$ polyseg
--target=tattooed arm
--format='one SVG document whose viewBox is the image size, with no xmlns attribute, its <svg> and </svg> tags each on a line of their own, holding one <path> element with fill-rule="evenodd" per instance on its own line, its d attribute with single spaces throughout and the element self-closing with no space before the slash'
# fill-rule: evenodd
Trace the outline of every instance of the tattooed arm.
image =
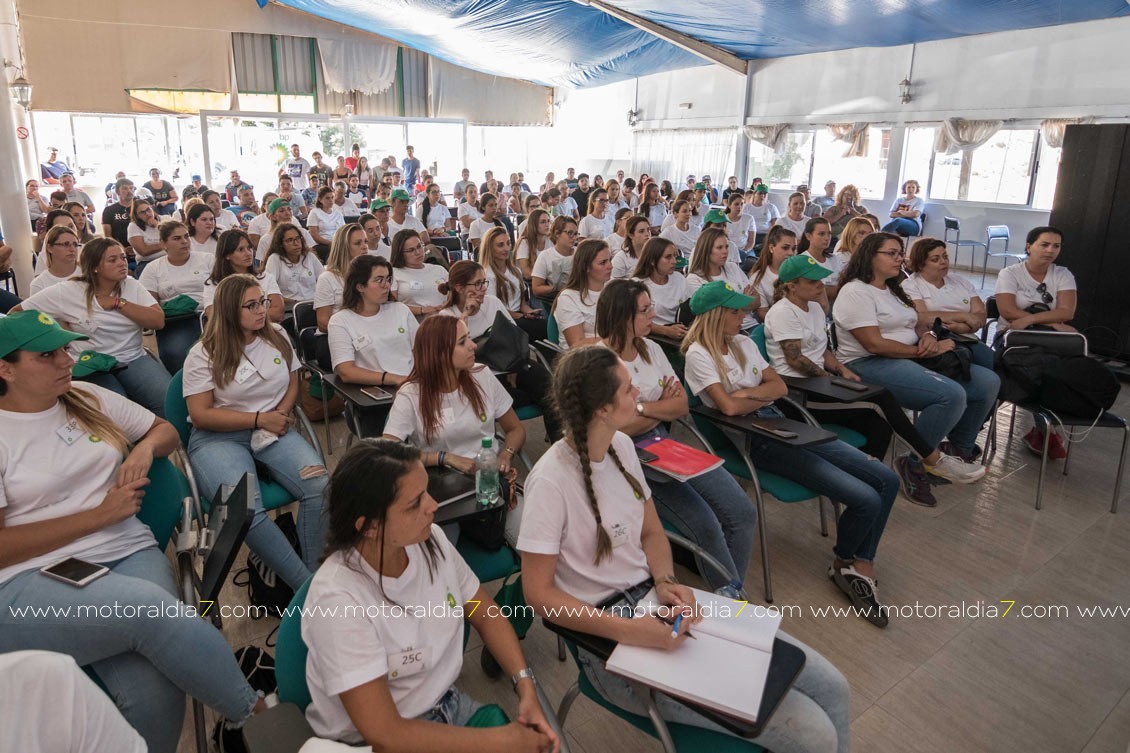
<svg viewBox="0 0 1130 753">
<path fill-rule="evenodd" d="M 829 372 L 814 363 L 802 353 L 801 340 L 787 340 L 780 343 L 787 365 L 794 370 L 806 376 L 827 376 Z"/>
</svg>

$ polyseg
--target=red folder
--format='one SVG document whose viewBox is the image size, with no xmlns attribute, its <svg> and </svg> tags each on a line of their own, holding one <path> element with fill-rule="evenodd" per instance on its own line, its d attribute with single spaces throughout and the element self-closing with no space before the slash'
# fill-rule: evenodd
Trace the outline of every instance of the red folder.
<svg viewBox="0 0 1130 753">
<path fill-rule="evenodd" d="M 723 459 L 684 444 L 670 438 L 654 438 L 637 442 L 636 446 L 657 456 L 656 460 L 643 463 L 647 466 L 680 481 L 686 481 L 720 467 L 723 463 Z"/>
</svg>

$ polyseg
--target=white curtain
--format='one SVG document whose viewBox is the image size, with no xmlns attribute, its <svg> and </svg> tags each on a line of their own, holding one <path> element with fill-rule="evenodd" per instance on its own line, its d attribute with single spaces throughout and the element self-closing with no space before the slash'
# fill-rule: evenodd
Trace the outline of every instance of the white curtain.
<svg viewBox="0 0 1130 753">
<path fill-rule="evenodd" d="M 670 180 L 678 193 L 684 186 L 686 177 L 693 174 L 698 179 L 710 174 L 714 187 L 724 187 L 728 176 L 733 174 L 737 134 L 737 128 L 638 130 L 634 132 L 633 171 L 648 174 L 660 182 L 665 179 Z"/>
<path fill-rule="evenodd" d="M 1058 148 L 1062 147 L 1065 132 L 1067 125 L 1080 124 L 1088 124 L 1093 123 L 1094 118 L 1090 116 L 1078 118 L 1046 119 L 1041 122 L 1040 130 L 1043 138 L 1047 146 L 1051 148 Z"/>
<path fill-rule="evenodd" d="M 318 49 L 321 56 L 326 87 L 330 90 L 345 93 L 354 91 L 368 95 L 378 94 L 389 89 L 395 83 L 397 64 L 397 45 L 376 41 L 360 41 L 349 39 L 318 39 Z"/>
<path fill-rule="evenodd" d="M 847 124 L 828 124 L 828 129 L 835 140 L 844 142 L 849 144 L 842 157 L 862 157 L 867 155 L 869 144 L 869 123 L 849 123 Z"/>
<path fill-rule="evenodd" d="M 778 153 L 785 147 L 789 130 L 788 124 L 777 124 L 766 126 L 745 126 L 745 133 L 747 137 L 772 149 Z"/>
<path fill-rule="evenodd" d="M 960 118 L 951 118 L 944 121 L 938 131 L 935 143 L 935 151 L 940 153 L 953 154 L 960 150 L 970 151 L 986 143 L 1004 125 L 1002 120 L 967 120 Z"/>
<path fill-rule="evenodd" d="M 439 118 L 465 118 L 470 125 L 495 126 L 551 126 L 554 89 L 522 80 L 491 75 L 450 64 L 434 57 L 429 60 L 429 87 L 433 109 L 432 116 Z"/>
</svg>

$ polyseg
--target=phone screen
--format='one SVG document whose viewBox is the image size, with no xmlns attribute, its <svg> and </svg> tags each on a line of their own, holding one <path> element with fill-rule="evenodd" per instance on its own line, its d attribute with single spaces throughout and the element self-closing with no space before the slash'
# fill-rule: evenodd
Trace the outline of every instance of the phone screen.
<svg viewBox="0 0 1130 753">
<path fill-rule="evenodd" d="M 70 558 L 44 569 L 44 572 L 48 572 L 63 579 L 77 583 L 105 569 L 103 566 L 91 563 L 75 558 Z"/>
<path fill-rule="evenodd" d="M 652 462 L 658 459 L 657 455 L 641 448 L 636 449 L 637 456 L 641 462 L 645 463 Z"/>
</svg>

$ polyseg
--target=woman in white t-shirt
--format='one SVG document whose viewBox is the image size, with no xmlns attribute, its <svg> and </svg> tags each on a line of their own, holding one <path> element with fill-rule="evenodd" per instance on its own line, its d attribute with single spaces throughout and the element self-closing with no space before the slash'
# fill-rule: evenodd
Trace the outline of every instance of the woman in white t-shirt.
<svg viewBox="0 0 1130 753">
<path fill-rule="evenodd" d="M 211 308 L 217 287 L 222 280 L 233 274 L 250 274 L 258 280 L 269 302 L 268 315 L 272 322 L 280 323 L 285 315 L 285 304 L 276 280 L 273 275 L 266 272 L 255 273 L 253 252 L 248 234 L 241 230 L 229 230 L 220 235 L 212 271 L 204 284 L 202 300 L 206 318 L 210 318 L 212 314 Z"/>
<path fill-rule="evenodd" d="M 899 488 L 899 477 L 880 461 L 839 440 L 800 448 L 763 435 L 749 435 L 745 449 L 754 463 L 843 504 L 845 508 L 838 525 L 829 576 L 869 622 L 884 628 L 888 617 L 880 608 L 874 589 L 874 562 L 878 544 Z M 753 340 L 740 334 L 740 326 L 750 299 L 717 280 L 700 288 L 690 300 L 696 318 L 683 344 L 687 387 L 707 405 L 729 416 L 780 418 L 783 414 L 772 404 L 787 394 L 787 385 L 762 356 Z"/>
<path fill-rule="evenodd" d="M 266 707 L 243 677 L 223 636 L 205 621 L 183 612 L 170 562 L 138 516 L 153 459 L 167 456 L 180 444 L 174 428 L 138 404 L 94 385 L 75 386 L 70 377 L 74 362 L 65 346 L 87 336 L 62 329 L 47 313 L 29 310 L 0 319 L 0 378 L 0 472 L 4 490 L 0 504 L 0 551 L 5 552 L 0 572 L 0 654 L 37 649 L 71 655 L 97 678 L 151 751 L 176 751 L 188 693 L 239 723 Z M 80 588 L 48 578 L 40 569 L 73 558 L 108 567 L 108 573 Z M 12 613 L 19 609 L 71 611 L 65 619 L 29 619 Z M 127 605 L 138 614 L 124 618 L 114 605 Z M 148 612 L 160 612 L 164 619 L 146 619 Z"/>
<path fill-rule="evenodd" d="M 79 262 L 79 274 L 73 279 L 50 286 L 26 299 L 12 310 L 38 310 L 57 320 L 69 329 L 90 337 L 84 349 L 111 356 L 128 368 L 113 373 L 100 372 L 86 376 L 86 381 L 130 398 L 159 416 L 163 416 L 165 391 L 172 377 L 159 361 L 148 356 L 143 347 L 142 334 L 145 329 L 159 330 L 165 326 L 165 316 L 158 303 L 138 281 L 130 276 L 124 248 L 113 239 L 97 238 L 83 246 Z"/>
<path fill-rule="evenodd" d="M 485 192 L 480 198 L 478 206 L 480 217 L 471 223 L 468 234 L 468 239 L 472 249 L 477 252 L 482 236 L 493 227 L 506 227 L 498 217 L 499 201 L 495 195 Z"/>
<path fill-rule="evenodd" d="M 542 315 L 542 311 L 530 305 L 522 273 L 514 261 L 510 239 L 505 229 L 497 227 L 488 230 L 482 239 L 479 249 L 479 262 L 486 275 L 488 294 L 497 298 L 508 311 L 511 317 L 527 334 L 531 341 L 546 340 L 546 320 Z"/>
<path fill-rule="evenodd" d="M 759 295 L 755 284 L 739 265 L 729 261 L 729 241 L 724 231 L 716 228 L 707 228 L 702 233 L 696 243 L 686 278 L 686 294 L 688 298 L 703 285 L 717 279 L 723 280 L 753 300 L 742 324 L 742 332 L 749 332 L 757 323 L 754 314 L 759 304 Z"/>
<path fill-rule="evenodd" d="M 803 236 L 806 223 L 809 218 L 805 216 L 804 211 L 807 204 L 803 193 L 795 192 L 788 198 L 787 210 L 786 214 L 778 217 L 774 222 L 774 226 L 781 226 L 793 232 L 797 238 Z"/>
<path fill-rule="evenodd" d="M 579 208 L 575 199 L 572 198 L 572 191 L 565 180 L 560 180 L 556 187 L 559 192 L 560 197 L 560 201 L 557 206 L 557 210 L 558 216 L 563 216 L 570 217 L 579 223 L 580 217 Z"/>
<path fill-rule="evenodd" d="M 595 330 L 596 306 L 602 289 L 611 277 L 611 260 L 607 245 L 603 240 L 585 240 L 580 243 L 574 255 L 572 267 L 564 284 L 553 305 L 552 315 L 555 319 L 559 334 L 558 343 L 564 349 L 600 342 Z"/>
<path fill-rule="evenodd" d="M 189 209 L 186 220 L 190 236 L 191 250 L 216 255 L 219 236 L 213 211 L 206 205 L 202 203 Z"/>
<path fill-rule="evenodd" d="M 673 204 L 671 216 L 674 217 L 674 221 L 659 233 L 659 237 L 668 240 L 677 246 L 678 254 L 688 258 L 692 254 L 700 232 L 700 228 L 691 223 L 692 204 L 684 200 L 678 200 Z"/>
<path fill-rule="evenodd" d="M 472 183 L 468 183 L 465 189 L 463 200 L 459 205 L 457 212 L 457 220 L 460 226 L 460 234 L 468 234 L 472 222 L 480 218 L 481 214 L 478 209 L 478 188 Z"/>
<path fill-rule="evenodd" d="M 164 255 L 164 247 L 160 240 L 159 217 L 151 203 L 137 198 L 131 206 L 130 213 L 131 221 L 127 229 L 127 238 L 139 266 L 160 258 Z"/>
<path fill-rule="evenodd" d="M 840 271 L 847 265 L 858 246 L 866 236 L 876 231 L 876 228 L 867 217 L 855 217 L 846 224 L 843 232 L 836 243 L 835 250 L 832 255 L 837 266 Z"/>
<path fill-rule="evenodd" d="M 209 190 L 202 193 L 200 197 L 209 208 L 212 209 L 216 224 L 217 230 L 221 233 L 230 229 L 234 229 L 239 227 L 239 221 L 234 212 L 229 211 L 223 207 L 220 195 L 217 191 Z"/>
<path fill-rule="evenodd" d="M 411 230 L 402 230 L 392 238 L 391 260 L 394 270 L 393 288 L 396 300 L 406 305 L 418 319 L 438 312 L 446 306 L 446 294 L 439 291 L 439 285 L 447 280 L 449 271 L 439 264 L 425 264 L 425 250 L 418 234 Z"/>
<path fill-rule="evenodd" d="M 388 218 L 389 204 L 377 199 L 370 207 L 370 212 L 360 215 L 358 222 L 365 233 L 368 254 L 377 255 L 387 259 L 391 259 L 391 244 L 388 234 Z"/>
<path fill-rule="evenodd" d="M 551 247 L 538 253 L 531 272 L 531 287 L 534 295 L 539 297 L 547 308 L 551 308 L 559 290 L 563 287 L 571 272 L 573 266 L 578 234 L 577 223 L 572 217 L 558 216 L 553 221 L 550 233 Z"/>
<path fill-rule="evenodd" d="M 686 335 L 687 325 L 677 322 L 679 306 L 689 298 L 685 276 L 676 270 L 679 256 L 675 243 L 662 237 L 649 240 L 645 245 L 633 276 L 645 284 L 649 290 L 655 315 L 651 330 L 658 335 L 668 338 L 678 340 Z"/>
<path fill-rule="evenodd" d="M 905 237 L 920 235 L 922 231 L 922 222 L 921 217 L 925 207 L 925 201 L 917 195 L 920 191 L 920 184 L 915 180 L 906 180 L 902 188 L 904 195 L 896 200 L 892 205 L 889 216 L 893 219 L 882 228 L 882 232 L 890 232 Z"/>
<path fill-rule="evenodd" d="M 976 287 L 960 274 L 950 273 L 949 258 L 944 241 L 933 238 L 921 238 L 912 245 L 907 264 L 911 277 L 901 282 L 901 286 L 913 302 L 921 322 L 931 327 L 937 317 L 950 331 L 961 334 L 977 334 L 986 322 L 986 307 Z M 975 363 L 990 369 L 994 368 L 994 352 L 981 342 L 968 343 Z"/>
<path fill-rule="evenodd" d="M 633 216 L 633 211 L 626 207 L 615 210 L 615 215 L 613 221 L 613 232 L 604 239 L 608 244 L 614 260 L 621 250 L 626 239 L 626 223 L 629 218 Z"/>
<path fill-rule="evenodd" d="M 638 213 L 648 219 L 653 235 L 658 235 L 662 228 L 663 222 L 668 213 L 666 205 L 660 196 L 658 184 L 649 183 L 643 190 L 643 195 L 638 208 Z"/>
<path fill-rule="evenodd" d="M 796 254 L 797 244 L 797 235 L 783 226 L 775 225 L 767 236 L 757 263 L 751 271 L 749 277 L 756 287 L 758 301 L 757 317 L 763 321 L 769 308 L 776 301 L 776 292 L 775 285 L 781 264 L 788 258 Z"/>
<path fill-rule="evenodd" d="M 1001 381 L 992 370 L 972 364 L 969 381 L 954 381 L 918 363 L 917 359 L 929 358 L 953 350 L 956 344 L 952 339 L 938 340 L 925 324 L 920 322 L 912 301 L 900 285 L 903 256 L 902 240 L 899 236 L 879 232 L 866 237 L 841 275 L 841 289 L 833 312 L 837 334 L 839 359 L 867 382 L 888 388 L 904 408 L 920 411 L 915 426 L 926 442 L 968 462 L 981 454 L 975 442 L 984 421 L 995 403 Z M 941 444 L 946 437 L 950 440 L 948 445 Z"/>
<path fill-rule="evenodd" d="M 445 237 L 448 229 L 454 229 L 454 224 L 447 206 L 441 202 L 441 190 L 439 186 L 433 183 L 428 188 L 420 210 L 420 218 L 432 237 Z"/>
<path fill-rule="evenodd" d="M 58 225 L 49 229 L 45 236 L 42 254 L 45 264 L 31 282 L 31 294 L 33 295 L 46 288 L 74 277 L 78 271 L 77 259 L 80 245 L 78 234 L 71 226 Z"/>
<path fill-rule="evenodd" d="M 787 259 L 780 269 L 781 298 L 769 310 L 765 324 L 766 352 L 775 370 L 783 376 L 806 377 L 834 375 L 846 380 L 859 381 L 859 376 L 839 362 L 828 346 L 825 315 L 821 306 L 822 281 L 831 273 L 806 254 Z M 888 390 L 866 400 L 872 407 L 864 408 L 858 403 L 847 404 L 825 400 L 815 393 L 808 395 L 807 407 L 817 418 L 852 428 L 864 435 L 866 442 L 860 449 L 871 457 L 885 458 L 893 431 L 907 442 L 914 452 L 896 459 L 895 467 L 901 478 L 904 494 L 914 503 L 932 507 L 937 505 L 926 473 L 958 483 L 971 483 L 983 477 L 986 469 L 978 463 L 966 463 L 957 457 L 942 454 L 936 446 L 929 445 L 913 427 L 899 403 Z"/>
<path fill-rule="evenodd" d="M 780 216 L 780 212 L 776 206 L 768 200 L 769 189 L 764 184 L 760 184 L 746 194 L 747 203 L 743 210 L 743 214 L 752 217 L 754 221 L 754 229 L 757 235 L 757 243 L 762 242 L 773 224 Z"/>
<path fill-rule="evenodd" d="M 653 237 L 648 218 L 637 215 L 624 219 L 624 237 L 620 250 L 613 253 L 612 278 L 617 279 L 631 278 L 638 263 L 640 255 L 646 243 Z"/>
<path fill-rule="evenodd" d="M 191 251 L 187 227 L 183 223 L 168 220 L 160 226 L 161 240 L 167 255 L 147 265 L 139 277 L 139 282 L 162 305 L 183 295 L 191 298 L 198 304 L 195 312 L 166 318 L 165 326 L 156 333 L 158 352 L 162 362 L 171 375 L 182 369 L 185 355 L 201 334 L 200 318 L 196 312 L 202 310 L 203 290 L 214 264 L 214 258 L 207 254 Z"/>
<path fill-rule="evenodd" d="M 300 227 L 292 224 L 284 224 L 270 235 L 271 240 L 267 250 L 263 267 L 266 273 L 272 275 L 278 284 L 286 309 L 292 309 L 295 303 L 314 299 L 317 281 L 325 269 L 312 249 L 308 247 Z"/>
<path fill-rule="evenodd" d="M 334 205 L 334 190 L 329 187 L 323 187 L 318 190 L 315 206 L 310 211 L 307 217 L 307 229 L 314 240 L 315 244 L 328 248 L 332 244 L 334 235 L 339 228 L 346 224 L 344 216 L 339 208 Z"/>
<path fill-rule="evenodd" d="M 738 253 L 739 261 L 745 258 L 745 254 L 753 250 L 756 240 L 756 224 L 752 217 L 743 213 L 744 197 L 739 191 L 730 195 L 726 203 L 726 216 L 728 221 L 725 230 L 733 248 Z"/>
<path fill-rule="evenodd" d="M 327 503 L 329 523 L 326 560 L 310 584 L 301 626 L 303 643 L 309 648 L 305 676 L 312 700 L 305 713 L 316 736 L 373 749 L 401 749 L 414 744 L 428 750 L 503 750 L 524 753 L 556 749 L 558 741 L 540 708 L 535 681 L 512 627 L 461 556 L 432 522 L 438 504 L 427 494 L 428 478 L 424 465 L 436 465 L 443 451 L 421 450 L 394 440 L 364 440 L 345 454 L 332 475 Z M 519 722 L 507 724 L 505 714 L 496 706 L 483 706 L 454 686 L 463 665 L 464 614 L 516 687 Z M 460 392 L 444 397 L 454 402 Z M 478 389 L 473 380 L 465 388 Z"/>
<path fill-rule="evenodd" d="M 620 183 L 614 179 L 610 179 L 606 182 L 604 187 L 608 193 L 608 203 L 607 210 L 614 216 L 622 209 L 631 209 L 628 202 L 622 196 Z"/>
<path fill-rule="evenodd" d="M 609 208 L 608 192 L 604 189 L 595 189 L 589 194 L 587 212 L 580 222 L 578 230 L 582 238 L 601 240 L 612 234 L 614 228 L 613 215 Z"/>
<path fill-rule="evenodd" d="M 365 233 L 357 223 L 351 223 L 341 227 L 335 233 L 324 270 L 318 277 L 313 298 L 313 303 L 318 329 L 327 332 L 330 317 L 341 309 L 345 278 L 352 260 L 363 255 L 368 255 L 368 248 Z"/>
<path fill-rule="evenodd" d="M 797 253 L 809 256 L 831 273 L 824 278 L 826 299 L 822 302 L 822 307 L 827 311 L 838 292 L 838 282 L 841 270 L 838 266 L 840 259 L 831 254 L 830 249 L 832 237 L 829 223 L 822 217 L 809 218 L 806 223 L 803 234 L 798 238 Z"/>
<path fill-rule="evenodd" d="M 317 567 L 324 544 L 323 496 L 327 479 L 327 471 L 321 456 L 293 427 L 292 411 L 298 398 L 300 364 L 284 331 L 267 318 L 267 297 L 257 278 L 237 273 L 224 279 L 217 287 L 213 312 L 200 341 L 190 350 L 183 370 L 183 391 L 192 425 L 188 453 L 202 494 L 211 499 L 221 485 L 236 485 L 247 473 L 256 478 L 256 462 L 266 465 L 270 478 L 285 488 L 299 504 L 297 528 L 302 554 L 301 558 L 263 508 L 258 483 L 253 483 L 255 514 L 246 538 L 247 545 L 290 587 L 297 590 Z"/>
<path fill-rule="evenodd" d="M 532 277 L 533 269 L 539 254 L 551 247 L 553 243 L 550 238 L 553 225 L 553 218 L 543 209 L 538 208 L 532 211 L 526 221 L 517 246 L 516 257 L 517 264 L 524 279 L 529 281 Z"/>
<path fill-rule="evenodd" d="M 293 218 L 293 208 L 285 199 L 277 198 L 271 202 L 268 208 L 269 225 L 264 229 L 256 245 L 253 236 L 248 232 L 255 250 L 254 259 L 260 265 L 264 265 L 274 236 L 280 227 L 292 226 L 299 229 L 307 247 L 314 250 L 319 256 L 319 260 L 328 256 L 328 246 L 318 246 L 309 231 L 302 227 L 300 223 Z"/>
<path fill-rule="evenodd" d="M 750 561 L 756 526 L 756 508 L 728 470 L 718 468 L 682 483 L 657 471 L 645 468 L 644 474 L 653 493 L 658 515 L 704 549 L 726 568 L 728 576 L 705 566 L 698 568 L 711 587 L 732 598 L 741 599 L 742 582 Z M 597 307 L 597 331 L 604 345 L 613 350 L 627 367 L 633 387 L 638 391 L 637 417 L 620 429 L 636 442 L 654 442 L 668 437 L 668 424 L 689 414 L 688 400 L 682 385 L 662 348 L 648 337 L 652 330 L 655 311 L 647 286 L 636 280 L 612 280 L 603 291 Z"/>
<path fill-rule="evenodd" d="M 658 619 L 622 616 L 653 588 L 659 604 L 676 609 L 696 609 L 695 592 L 675 579 L 671 550 L 630 437 L 621 432 L 637 418 L 637 391 L 623 362 L 609 348 L 587 347 L 564 355 L 557 368 L 554 387 L 563 415 L 567 437 L 553 444 L 537 463 L 526 483 L 525 509 L 518 546 L 522 556 L 523 589 L 528 603 L 550 620 L 568 628 L 632 645 L 671 651 L 685 642 L 699 616 L 683 620 L 676 630 Z M 806 664 L 778 711 L 758 738 L 758 744 L 780 751 L 847 751 L 850 743 L 849 687 L 845 678 L 822 656 L 779 631 L 777 636 L 805 650 Z M 607 671 L 602 661 L 581 647 L 578 659 L 585 673 L 606 700 L 635 714 L 647 713 L 629 682 Z M 669 721 L 720 730 L 688 706 L 659 693 L 655 699 L 661 717 Z M 706 673 L 726 668 L 699 668 Z"/>
</svg>

